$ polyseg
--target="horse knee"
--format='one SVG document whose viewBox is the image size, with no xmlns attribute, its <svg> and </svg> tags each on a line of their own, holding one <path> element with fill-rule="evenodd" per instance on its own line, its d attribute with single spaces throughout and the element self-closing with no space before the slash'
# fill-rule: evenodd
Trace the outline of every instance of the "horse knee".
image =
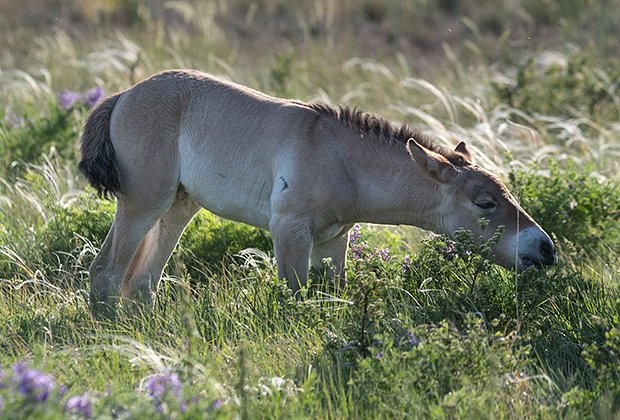
<svg viewBox="0 0 620 420">
<path fill-rule="evenodd" d="M 286 279 L 289 287 L 293 292 L 297 292 L 301 287 L 305 286 L 308 274 L 309 264 L 309 260 L 312 248 L 312 238 L 311 229 L 302 223 L 283 223 L 282 222 L 270 228 L 274 241 L 274 249 L 278 267 L 278 275 L 281 280 Z"/>
</svg>

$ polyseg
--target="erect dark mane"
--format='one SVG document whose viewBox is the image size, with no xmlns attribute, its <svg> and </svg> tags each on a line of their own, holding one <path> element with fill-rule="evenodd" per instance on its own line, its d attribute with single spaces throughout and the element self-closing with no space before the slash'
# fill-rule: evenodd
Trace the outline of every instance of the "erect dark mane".
<svg viewBox="0 0 620 420">
<path fill-rule="evenodd" d="M 384 117 L 363 111 L 359 109 L 341 105 L 335 106 L 318 103 L 308 103 L 307 106 L 321 114 L 335 118 L 349 128 L 358 132 L 388 143 L 399 143 L 405 145 L 410 138 L 414 139 L 420 144 L 426 148 L 443 156 L 453 164 L 459 166 L 464 166 L 468 165 L 467 160 L 459 153 L 443 146 L 435 143 L 427 136 L 423 134 L 418 130 L 406 124 L 398 125 L 394 124 Z"/>
</svg>

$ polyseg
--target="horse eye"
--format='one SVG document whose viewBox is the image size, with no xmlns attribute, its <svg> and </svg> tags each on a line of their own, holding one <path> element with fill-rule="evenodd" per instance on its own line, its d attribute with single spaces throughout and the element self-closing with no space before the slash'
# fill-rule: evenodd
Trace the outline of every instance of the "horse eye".
<svg viewBox="0 0 620 420">
<path fill-rule="evenodd" d="M 496 207 L 496 203 L 492 201 L 483 201 L 474 203 L 478 208 L 485 210 L 491 210 L 495 208 Z"/>
</svg>

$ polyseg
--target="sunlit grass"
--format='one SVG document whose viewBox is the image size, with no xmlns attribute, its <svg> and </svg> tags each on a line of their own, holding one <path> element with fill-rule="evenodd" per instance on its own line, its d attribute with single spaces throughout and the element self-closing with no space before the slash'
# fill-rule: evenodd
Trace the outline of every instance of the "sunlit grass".
<svg viewBox="0 0 620 420">
<path fill-rule="evenodd" d="M 614 16 L 598 4 L 519 1 L 499 10 L 493 2 L 444 2 L 450 13 L 441 14 L 436 2 L 303 2 L 253 1 L 211 2 L 173 1 L 148 7 L 143 3 L 101 0 L 90 3 L 68 2 L 57 14 L 62 23 L 35 28 L 0 22 L 5 46 L 0 61 L 0 416 L 64 418 L 70 413 L 88 417 L 71 397 L 84 397 L 94 417 L 239 417 L 332 418 L 613 416 L 620 410 L 620 349 L 619 195 L 620 145 L 618 60 L 611 54 Z M 115 320 L 94 319 L 88 308 L 88 268 L 110 225 L 116 204 L 96 198 L 77 171 L 78 134 L 89 108 L 80 103 L 67 111 L 56 96 L 65 90 L 84 92 L 97 86 L 112 94 L 163 68 L 194 67 L 275 95 L 305 100 L 350 104 L 418 127 L 449 147 L 464 139 L 478 164 L 502 175 L 529 212 L 555 237 L 561 264 L 542 272 L 511 273 L 465 251 L 478 251 L 464 235 L 456 244 L 411 227 L 362 226 L 362 239 L 378 250 L 389 248 L 389 259 L 377 252 L 350 261 L 348 288 L 336 291 L 315 280 L 297 301 L 278 280 L 268 234 L 202 212 L 191 224 L 171 260 L 152 308 L 121 308 Z M 34 378 L 50 375 L 57 384 L 44 404 L 25 388 L 13 364 L 27 360 Z M 540 26 L 556 24 L 568 41 L 598 39 L 604 46 L 537 38 Z M 3 4 L 7 16 L 21 16 L 18 10 Z"/>
</svg>

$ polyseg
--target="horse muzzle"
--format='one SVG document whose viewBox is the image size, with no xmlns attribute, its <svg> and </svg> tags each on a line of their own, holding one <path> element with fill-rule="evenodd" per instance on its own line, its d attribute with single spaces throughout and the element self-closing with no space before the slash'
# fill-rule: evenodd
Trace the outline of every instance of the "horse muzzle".
<svg viewBox="0 0 620 420">
<path fill-rule="evenodd" d="M 517 237 L 517 242 L 516 246 L 518 250 L 517 254 L 519 259 L 518 264 L 519 272 L 532 266 L 540 267 L 556 265 L 558 259 L 556 249 L 550 237 L 541 229 L 537 227 L 533 227 L 520 232 Z"/>
</svg>

